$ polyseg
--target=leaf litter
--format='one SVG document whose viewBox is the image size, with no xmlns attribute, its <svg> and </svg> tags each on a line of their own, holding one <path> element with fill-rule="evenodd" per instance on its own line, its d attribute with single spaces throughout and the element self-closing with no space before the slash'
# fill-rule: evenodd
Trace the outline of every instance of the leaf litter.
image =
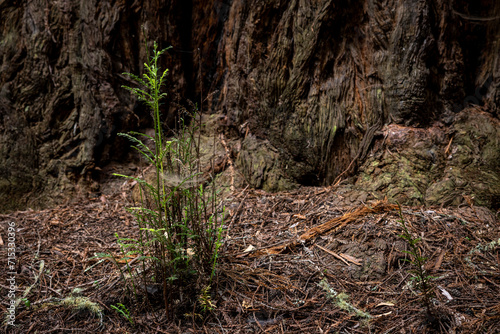
<svg viewBox="0 0 500 334">
<path fill-rule="evenodd" d="M 224 200 L 228 213 L 224 249 L 212 295 L 215 307 L 212 312 L 198 316 L 179 315 L 175 321 L 167 321 L 160 307 L 145 307 L 124 301 L 124 287 L 119 274 L 111 262 L 93 258 L 96 253 L 109 252 L 121 261 L 114 233 L 118 232 L 120 236 L 135 237 L 138 230 L 133 218 L 124 208 L 129 200 L 122 194 L 112 194 L 44 210 L 20 211 L 0 216 L 1 225 L 0 234 L 6 241 L 7 222 L 16 221 L 16 273 L 17 298 L 30 288 L 25 298 L 29 303 L 20 303 L 16 312 L 16 328 L 1 327 L 10 333 L 59 333 L 76 331 L 86 333 L 387 333 L 494 333 L 500 326 L 500 223 L 498 217 L 487 209 L 473 206 L 442 208 L 403 207 L 403 214 L 409 231 L 421 240 L 419 244 L 422 253 L 427 259 L 425 268 L 432 276 L 432 301 L 437 319 L 426 318 L 421 295 L 413 281 L 405 242 L 399 236 L 402 231 L 396 206 L 384 200 L 353 204 L 347 201 L 333 188 L 304 188 L 288 192 L 272 193 L 251 189 L 236 189 Z M 69 307 L 63 301 L 69 298 L 74 301 L 83 300 L 102 311 L 98 316 L 87 307 Z M 112 306 L 123 303 L 134 317 L 133 324 L 115 311 Z M 2 296 L 8 295 L 7 270 L 1 270 L 0 287 Z M 0 268 L 8 267 L 5 244 L 0 250 Z M 7 298 L 2 298 L 0 313 L 5 314 L 8 304 Z"/>
</svg>

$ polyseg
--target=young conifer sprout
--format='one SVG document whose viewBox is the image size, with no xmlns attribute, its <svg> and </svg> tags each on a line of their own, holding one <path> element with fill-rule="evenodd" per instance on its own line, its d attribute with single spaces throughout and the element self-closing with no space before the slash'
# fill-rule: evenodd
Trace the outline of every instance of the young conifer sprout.
<svg viewBox="0 0 500 334">
<path fill-rule="evenodd" d="M 160 50 L 154 41 L 152 54 L 144 65 L 144 74 L 140 77 L 130 73 L 124 73 L 134 80 L 138 87 L 123 86 L 150 109 L 154 127 L 154 136 L 143 134 L 138 132 L 120 133 L 132 142 L 132 147 L 153 166 L 155 174 L 152 181 L 148 182 L 145 178 L 115 174 L 136 181 L 139 187 L 140 203 L 127 209 L 135 216 L 138 226 L 138 239 L 118 237 L 118 242 L 124 259 L 138 258 L 139 268 L 127 264 L 123 269 L 117 260 L 113 262 L 118 266 L 130 296 L 138 302 L 160 297 L 147 292 L 160 290 L 166 314 L 170 318 L 175 315 L 175 310 L 181 302 L 191 309 L 199 308 L 201 312 L 213 309 L 210 292 L 215 275 L 222 243 L 223 209 L 220 209 L 214 179 L 203 180 L 200 165 L 200 137 L 194 134 L 200 130 L 201 124 L 196 124 L 197 114 L 197 108 L 190 113 L 184 112 L 179 124 L 172 137 L 167 139 L 163 133 L 160 106 L 160 101 L 167 96 L 161 92 L 168 70 L 161 70 L 159 64 L 160 57 L 170 48 Z M 149 149 L 144 140 L 151 140 L 154 144 L 154 149 Z M 198 293 L 193 296 L 193 288 Z"/>
</svg>

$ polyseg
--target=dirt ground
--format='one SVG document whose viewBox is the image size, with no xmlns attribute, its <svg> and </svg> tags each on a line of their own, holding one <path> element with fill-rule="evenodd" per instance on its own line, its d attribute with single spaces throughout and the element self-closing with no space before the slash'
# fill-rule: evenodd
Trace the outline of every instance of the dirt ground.
<svg viewBox="0 0 500 334">
<path fill-rule="evenodd" d="M 110 252 L 119 257 L 115 234 L 137 236 L 137 225 L 125 209 L 129 200 L 125 192 L 105 195 L 41 211 L 21 211 L 1 216 L 0 275 L 1 315 L 5 318 L 9 304 L 10 277 L 15 276 L 15 295 L 20 301 L 15 314 L 15 327 L 2 325 L 2 329 L 9 333 L 340 333 L 500 333 L 500 223 L 497 213 L 475 206 L 440 208 L 402 207 L 402 212 L 411 235 L 422 240 L 417 244 L 426 260 L 425 268 L 431 277 L 431 317 L 427 314 L 422 293 L 415 282 L 412 263 L 407 261 L 409 246 L 399 235 L 403 232 L 396 205 L 384 201 L 350 202 L 349 194 L 334 188 L 301 188 L 292 192 L 270 193 L 249 189 L 236 189 L 224 201 L 229 214 L 226 224 L 224 248 L 212 296 L 217 309 L 201 317 L 178 315 L 174 321 L 168 321 L 161 306 L 145 311 L 124 299 L 124 288 L 118 271 L 110 261 L 99 261 L 92 257 L 99 252 Z M 14 274 L 9 269 L 7 251 L 9 222 L 16 230 L 16 252 Z M 122 302 L 130 313 L 133 324 L 113 308 Z"/>
</svg>

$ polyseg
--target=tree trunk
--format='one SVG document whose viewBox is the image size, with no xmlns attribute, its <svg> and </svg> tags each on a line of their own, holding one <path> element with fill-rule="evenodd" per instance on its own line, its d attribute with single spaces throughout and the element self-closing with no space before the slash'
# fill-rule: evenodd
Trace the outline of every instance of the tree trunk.
<svg viewBox="0 0 500 334">
<path fill-rule="evenodd" d="M 251 185 L 269 190 L 281 190 L 297 185 L 329 185 L 350 176 L 353 185 L 376 197 L 387 195 L 408 203 L 458 204 L 465 199 L 475 198 L 476 203 L 495 207 L 500 199 L 499 106 L 500 2 L 492 0 L 479 0 L 472 4 L 464 0 L 358 0 L 189 1 L 75 0 L 0 0 L 0 53 L 2 68 L 0 75 L 0 209 L 7 210 L 28 205 L 49 204 L 76 191 L 96 191 L 103 176 L 99 170 L 114 160 L 121 161 L 127 158 L 128 143 L 116 137 L 117 132 L 150 127 L 148 113 L 120 86 L 131 84 L 122 72 L 140 73 L 147 54 L 143 41 L 147 35 L 149 47 L 154 39 L 163 47 L 174 46 L 160 64 L 171 69 L 163 113 L 166 128 L 173 126 L 180 106 L 187 106 L 188 100 L 200 103 L 202 95 L 204 112 L 223 114 L 222 128 L 228 136 L 243 140 L 237 163 Z"/>
</svg>

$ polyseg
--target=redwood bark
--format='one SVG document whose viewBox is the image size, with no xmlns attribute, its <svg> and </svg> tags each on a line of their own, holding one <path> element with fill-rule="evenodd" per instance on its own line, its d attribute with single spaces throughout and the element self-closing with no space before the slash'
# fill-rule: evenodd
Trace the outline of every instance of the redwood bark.
<svg viewBox="0 0 500 334">
<path fill-rule="evenodd" d="M 48 197 L 61 199 L 69 193 L 101 180 L 99 169 L 113 161 L 125 160 L 128 144 L 117 137 L 117 132 L 149 127 L 147 111 L 120 86 L 131 84 L 122 72 L 140 73 L 147 54 L 143 41 L 146 35 L 162 47 L 173 46 L 160 65 L 170 68 L 168 87 L 169 98 L 164 105 L 163 115 L 166 128 L 173 126 L 180 106 L 203 100 L 203 111 L 223 114 L 226 135 L 245 137 L 242 155 L 249 161 L 262 161 L 266 167 L 258 170 L 241 159 L 239 164 L 251 184 L 276 191 L 294 184 L 328 185 L 342 177 L 353 176 L 373 153 L 388 124 L 430 129 L 438 122 L 452 132 L 457 113 L 473 105 L 485 112 L 493 124 L 498 124 L 500 98 L 499 75 L 500 2 L 492 0 L 480 0 L 473 3 L 463 0 L 340 0 L 199 1 L 65 0 L 2 0 L 0 4 L 0 208 L 4 210 L 27 205 L 47 204 Z M 492 188 L 498 178 L 499 164 L 491 162 L 487 171 L 492 175 Z M 271 153 L 259 160 L 252 140 Z M 443 157 L 437 173 L 430 178 L 441 177 L 446 164 Z M 495 191 L 490 191 L 489 206 L 495 199 Z M 494 125 L 489 133 L 498 133 L 498 125 Z M 431 187 L 428 180 L 422 187 Z"/>
</svg>

